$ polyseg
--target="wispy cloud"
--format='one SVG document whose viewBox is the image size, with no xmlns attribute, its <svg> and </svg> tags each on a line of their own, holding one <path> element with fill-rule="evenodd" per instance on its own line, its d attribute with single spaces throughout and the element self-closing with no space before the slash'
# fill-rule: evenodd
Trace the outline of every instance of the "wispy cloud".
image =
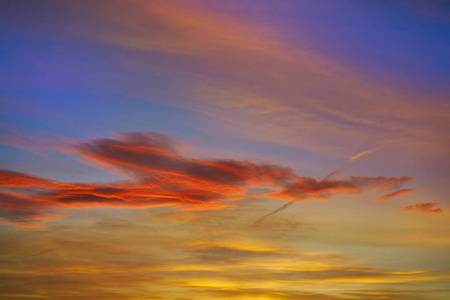
<svg viewBox="0 0 450 300">
<path fill-rule="evenodd" d="M 183 1 L 135 1 L 131 3 L 119 1 L 99 1 L 86 7 L 83 3 L 65 3 L 71 8 L 76 7 L 78 13 L 90 20 L 89 26 L 69 21 L 64 25 L 87 40 L 110 45 L 117 50 L 114 55 L 120 67 L 132 72 L 155 74 L 169 78 L 171 98 L 148 97 L 151 91 L 156 92 L 158 88 L 150 90 L 148 81 L 127 83 L 139 97 L 192 110 L 210 118 L 211 123 L 201 129 L 223 135 L 231 134 L 235 137 L 303 148 L 308 150 L 342 156 L 350 155 L 354 146 L 388 142 L 392 140 L 403 140 L 396 147 L 422 152 L 446 154 L 447 147 L 441 136 L 446 136 L 448 111 L 428 100 L 435 96 L 406 95 L 403 91 L 381 85 L 362 72 L 343 63 L 320 54 L 307 47 L 309 41 L 286 39 L 286 33 L 257 20 L 227 13 L 220 2 L 208 3 L 199 0 L 189 4 Z"/>
<path fill-rule="evenodd" d="M 385 202 L 398 197 L 405 195 L 411 194 L 414 190 L 415 189 L 402 189 L 389 194 L 387 194 L 377 199 L 376 202 Z"/>
<path fill-rule="evenodd" d="M 41 133 L 40 135 L 36 135 L 26 134 L 20 131 L 16 128 L 7 124 L 0 122 L 0 129 L 2 129 L 0 132 L 0 143 L 8 146 L 20 149 L 28 150 L 40 155 L 43 155 L 49 152 L 59 151 L 65 148 L 65 146 L 71 139 L 65 137 L 53 135 L 48 133 Z"/>
<path fill-rule="evenodd" d="M 435 214 L 442 213 L 442 209 L 440 208 L 433 208 L 439 203 L 418 203 L 412 206 L 407 206 L 401 210 L 403 211 L 401 212 L 414 212 L 422 214 Z"/>
</svg>

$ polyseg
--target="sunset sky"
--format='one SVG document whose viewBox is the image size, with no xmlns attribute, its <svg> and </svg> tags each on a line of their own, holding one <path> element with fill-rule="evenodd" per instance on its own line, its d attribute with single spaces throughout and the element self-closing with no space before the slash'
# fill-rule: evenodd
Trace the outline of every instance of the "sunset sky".
<svg viewBox="0 0 450 300">
<path fill-rule="evenodd" d="M 43 299 L 156 300 L 221 299 L 308 300 L 395 299 L 450 300 L 450 1 L 438 0 L 183 0 L 2 0 L 0 10 L 0 299 Z"/>
</svg>

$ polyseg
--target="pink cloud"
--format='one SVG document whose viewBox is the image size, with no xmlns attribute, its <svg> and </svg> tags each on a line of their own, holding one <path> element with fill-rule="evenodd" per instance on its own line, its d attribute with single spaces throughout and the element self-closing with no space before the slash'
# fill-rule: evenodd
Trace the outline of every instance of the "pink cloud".
<svg viewBox="0 0 450 300">
<path fill-rule="evenodd" d="M 413 206 L 407 206 L 400 211 L 405 212 L 414 212 L 422 214 L 433 214 L 442 213 L 442 209 L 438 208 L 431 209 L 434 207 L 439 203 L 418 203 Z"/>
<path fill-rule="evenodd" d="M 415 190 L 413 189 L 402 189 L 389 194 L 387 194 L 377 199 L 376 202 L 385 202 L 398 197 L 412 193 Z"/>
</svg>

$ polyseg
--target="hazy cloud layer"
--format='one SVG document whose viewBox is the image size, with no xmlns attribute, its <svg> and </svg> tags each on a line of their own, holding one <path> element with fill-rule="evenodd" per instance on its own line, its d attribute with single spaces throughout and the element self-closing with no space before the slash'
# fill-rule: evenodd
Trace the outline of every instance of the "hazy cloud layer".
<svg viewBox="0 0 450 300">
<path fill-rule="evenodd" d="M 17 235 L 19 229 L 10 227 L 1 234 L 4 242 L 0 247 L 0 259 L 2 263 L 0 295 L 19 294 L 45 296 L 51 299 L 121 299 L 140 298 L 151 299 L 155 294 L 162 299 L 179 299 L 178 295 L 187 295 L 186 299 L 212 298 L 217 299 L 251 299 L 263 295 L 271 299 L 331 299 L 338 300 L 359 298 L 364 299 L 375 299 L 379 296 L 391 296 L 397 299 L 421 299 L 427 286 L 446 279 L 448 274 L 427 269 L 377 267 L 363 265 L 359 257 L 334 251 L 308 251 L 299 249 L 293 236 L 285 237 L 256 234 L 263 230 L 247 231 L 235 231 L 237 218 L 245 218 L 248 214 L 242 210 L 231 215 L 226 211 L 195 213 L 174 211 L 163 213 L 130 211 L 121 215 L 102 215 L 91 211 L 83 215 L 75 214 L 64 220 L 57 220 L 51 228 L 32 228 Z M 227 219 L 224 223 L 210 222 L 206 219 L 220 220 L 221 213 Z M 301 229 L 292 229 L 287 222 L 282 229 L 300 233 Z M 329 293 L 330 288 L 337 292 Z"/>
</svg>

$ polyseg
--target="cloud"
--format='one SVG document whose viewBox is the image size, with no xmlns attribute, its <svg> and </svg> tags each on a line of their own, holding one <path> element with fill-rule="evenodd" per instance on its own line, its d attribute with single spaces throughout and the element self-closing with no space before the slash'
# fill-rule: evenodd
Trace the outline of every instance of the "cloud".
<svg viewBox="0 0 450 300">
<path fill-rule="evenodd" d="M 442 213 L 442 209 L 440 208 L 436 208 L 432 209 L 439 203 L 418 203 L 413 206 L 407 206 L 400 211 L 405 212 L 416 212 L 422 214 L 433 214 Z"/>
<path fill-rule="evenodd" d="M 279 192 L 270 194 L 273 198 L 288 199 L 293 199 L 297 202 L 312 200 L 325 200 L 333 195 L 355 196 L 369 190 L 380 191 L 397 187 L 401 184 L 414 179 L 410 176 L 398 177 L 371 177 L 353 176 L 344 180 L 320 180 L 313 178 L 308 178 L 304 177 L 297 180 L 286 185 L 285 189 Z"/>
<path fill-rule="evenodd" d="M 415 190 L 413 189 L 402 189 L 389 194 L 387 194 L 377 199 L 376 202 L 385 202 L 398 197 L 412 193 Z"/>
<path fill-rule="evenodd" d="M 27 187 L 50 187 L 54 185 L 56 181 L 50 179 L 46 179 L 32 176 L 24 173 L 6 170 L 0 170 L 0 187 L 21 187 L 19 188 Z"/>
<path fill-rule="evenodd" d="M 335 195 L 357 195 L 364 191 L 382 191 L 392 188 L 397 188 L 403 183 L 412 179 L 412 177 L 353 177 L 343 180 L 319 180 L 312 178 L 299 176 L 289 167 L 269 163 L 232 159 L 196 158 L 185 155 L 179 150 L 180 144 L 169 136 L 153 132 L 117 133 L 117 138 L 99 138 L 78 142 L 65 146 L 85 160 L 101 164 L 126 173 L 129 179 L 106 183 L 71 183 L 58 181 L 18 172 L 5 170 L 0 171 L 0 188 L 2 200 L 2 210 L 7 211 L 1 218 L 4 222 L 13 223 L 15 219 L 23 223 L 28 218 L 31 222 L 55 209 L 68 208 L 88 208 L 105 207 L 138 209 L 165 206 L 173 206 L 183 210 L 209 210 L 226 209 L 234 206 L 223 202 L 239 200 L 249 197 L 266 197 L 290 201 L 325 200 Z M 256 196 L 251 194 L 251 187 L 264 187 L 264 194 Z"/>
<path fill-rule="evenodd" d="M 17 227 L 40 227 L 42 222 L 59 217 L 60 216 L 52 211 L 52 207 L 57 206 L 51 203 L 43 203 L 35 199 L 3 192 L 0 191 L 0 222 L 11 224 Z"/>
<path fill-rule="evenodd" d="M 95 14 L 111 24 L 115 24 L 123 29 L 118 32 L 106 26 L 101 26 L 89 31 L 84 27 L 77 24 L 76 30 L 92 38 L 102 42 L 123 47 L 180 55 L 186 55 L 194 57 L 205 57 L 220 58 L 234 56 L 237 52 L 242 54 L 249 53 L 258 53 L 266 55 L 280 55 L 280 48 L 271 37 L 274 33 L 262 24 L 249 25 L 245 20 L 239 20 L 229 15 L 221 13 L 215 13 L 197 1 L 189 4 L 182 1 L 155 1 L 151 2 L 140 0 L 129 3 L 114 1 L 99 1 L 88 9 L 81 3 L 72 3 L 68 5 L 78 10 Z M 124 9 L 133 13 L 129 15 L 122 14 Z"/>
<path fill-rule="evenodd" d="M 70 139 L 57 136 L 46 133 L 39 136 L 32 135 L 23 133 L 19 131 L 15 128 L 9 125 L 0 122 L 0 128 L 4 130 L 0 134 L 0 143 L 2 144 L 20 149 L 29 150 L 37 154 L 41 155 L 47 153 L 45 152 L 57 151 L 63 147 L 64 142 L 70 140 Z"/>
<path fill-rule="evenodd" d="M 185 210 L 202 210 L 221 209 L 231 206 L 217 203 L 223 200 L 237 200 L 245 196 L 247 186 L 256 185 L 281 186 L 295 176 L 291 168 L 265 163 L 259 163 L 230 159 L 198 159 L 185 156 L 178 152 L 178 142 L 165 135 L 152 132 L 143 133 L 119 133 L 117 139 L 97 139 L 72 145 L 74 150 L 83 158 L 128 172 L 132 180 L 102 184 L 82 183 L 66 183 L 17 172 L 4 170 L 0 171 L 0 187 L 27 196 L 21 201 L 14 200 L 9 196 L 3 195 L 4 209 L 14 210 L 18 207 L 22 210 L 24 201 L 29 205 L 29 211 L 37 212 L 53 206 L 74 208 L 97 207 L 140 208 L 176 205 Z M 14 219 L 6 215 L 3 219 L 9 222 Z"/>
<path fill-rule="evenodd" d="M 152 132 L 142 133 L 119 133 L 119 139 L 97 139 L 76 145 L 76 148 L 83 157 L 111 166 L 129 171 L 140 177 L 152 177 L 163 174 L 169 176 L 178 178 L 182 180 L 186 178 L 201 184 L 213 184 L 222 186 L 235 187 L 251 184 L 280 184 L 290 179 L 295 175 L 290 168 L 269 164 L 258 164 L 247 161 L 228 159 L 195 159 L 184 156 L 175 149 L 176 142 L 167 136 Z"/>
</svg>

